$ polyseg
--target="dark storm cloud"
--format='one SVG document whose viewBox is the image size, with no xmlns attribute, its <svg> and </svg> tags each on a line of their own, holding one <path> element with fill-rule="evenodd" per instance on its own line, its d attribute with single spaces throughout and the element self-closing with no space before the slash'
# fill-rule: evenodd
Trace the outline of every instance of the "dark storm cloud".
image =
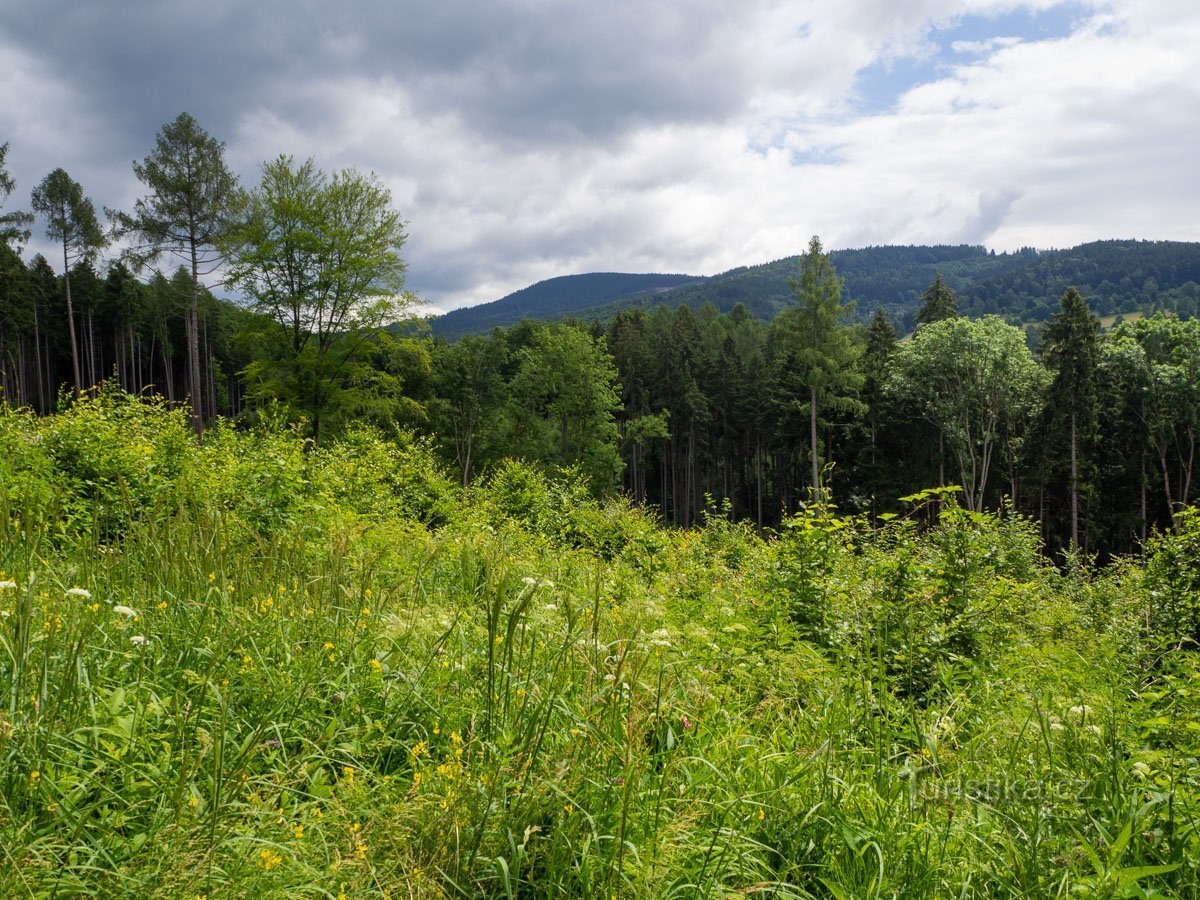
<svg viewBox="0 0 1200 900">
<path fill-rule="evenodd" d="M 127 2 L 84 6 L 62 0 L 23 4 L 7 16 L 2 30 L 8 40 L 33 52 L 54 72 L 77 87 L 90 104 L 111 114 L 114 128 L 133 143 L 185 107 L 217 133 L 230 133 L 237 115 L 244 109 L 283 103 L 282 97 L 307 83 L 349 76 L 394 79 L 411 95 L 418 115 L 455 114 L 471 129 L 512 142 L 612 138 L 631 125 L 649 121 L 710 119 L 727 114 L 745 100 L 740 67 L 722 45 L 731 14 L 723 3 L 694 3 L 685 10 L 636 3 L 596 4 L 571 10 L 554 4 L 352 2 L 327 6 L 312 2 L 196 3 Z"/>
</svg>

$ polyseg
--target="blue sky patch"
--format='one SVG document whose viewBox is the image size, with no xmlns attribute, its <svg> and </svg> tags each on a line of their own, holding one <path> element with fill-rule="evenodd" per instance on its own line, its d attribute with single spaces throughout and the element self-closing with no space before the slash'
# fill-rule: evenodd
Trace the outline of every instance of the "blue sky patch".
<svg viewBox="0 0 1200 900">
<path fill-rule="evenodd" d="M 856 79 L 852 101 L 856 112 L 862 114 L 880 114 L 892 110 L 901 96 L 910 89 L 945 76 L 953 67 L 980 57 L 980 53 L 954 48 L 959 43 L 982 43 L 999 38 L 1015 38 L 1027 42 L 1057 39 L 1070 35 L 1075 25 L 1088 14 L 1090 8 L 1080 3 L 1068 2 L 1043 11 L 1024 9 L 993 16 L 965 15 L 946 27 L 933 29 L 926 37 L 926 45 L 935 48 L 933 53 L 876 62 L 860 71 Z"/>
</svg>

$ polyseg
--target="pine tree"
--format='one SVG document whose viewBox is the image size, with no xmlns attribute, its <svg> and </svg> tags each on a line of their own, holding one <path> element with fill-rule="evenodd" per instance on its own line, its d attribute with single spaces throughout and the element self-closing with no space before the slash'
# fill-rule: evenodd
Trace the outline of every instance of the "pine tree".
<svg viewBox="0 0 1200 900">
<path fill-rule="evenodd" d="M 49 174 L 32 192 L 32 205 L 35 211 L 47 219 L 47 237 L 61 242 L 63 253 L 64 281 L 74 380 L 74 392 L 77 397 L 81 387 L 82 377 L 71 290 L 70 271 L 75 263 L 91 260 L 106 242 L 99 226 L 92 201 L 84 196 L 81 186 L 59 167 Z"/>
<path fill-rule="evenodd" d="M 140 242 L 127 256 L 138 268 L 170 252 L 187 264 L 191 277 L 189 309 L 187 315 L 188 381 L 194 428 L 199 435 L 203 424 L 203 384 L 201 378 L 199 339 L 199 304 L 203 277 L 216 269 L 222 258 L 215 245 L 228 224 L 230 206 L 237 188 L 237 180 L 225 164 L 223 143 L 208 135 L 186 111 L 160 130 L 154 151 L 141 163 L 133 163 L 133 172 L 152 193 L 136 201 L 134 215 L 108 210 L 118 233 L 135 235 Z"/>
</svg>

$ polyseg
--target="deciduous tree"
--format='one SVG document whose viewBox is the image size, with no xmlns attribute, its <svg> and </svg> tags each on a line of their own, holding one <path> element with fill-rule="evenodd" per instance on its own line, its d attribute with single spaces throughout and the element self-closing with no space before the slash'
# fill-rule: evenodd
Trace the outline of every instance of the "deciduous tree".
<svg viewBox="0 0 1200 900">
<path fill-rule="evenodd" d="M 257 309 L 276 325 L 264 343 L 265 354 L 247 370 L 257 393 L 285 399 L 308 417 L 314 438 L 319 439 L 324 418 L 352 404 L 353 374 L 375 330 L 403 316 L 411 306 L 411 297 L 404 292 L 405 263 L 398 254 L 407 237 L 399 213 L 391 208 L 391 192 L 374 177 L 349 169 L 326 176 L 311 159 L 297 166 L 289 156 L 264 164 L 260 186 L 239 196 L 237 221 L 221 242 L 229 260 L 228 283 L 242 290 Z"/>
</svg>

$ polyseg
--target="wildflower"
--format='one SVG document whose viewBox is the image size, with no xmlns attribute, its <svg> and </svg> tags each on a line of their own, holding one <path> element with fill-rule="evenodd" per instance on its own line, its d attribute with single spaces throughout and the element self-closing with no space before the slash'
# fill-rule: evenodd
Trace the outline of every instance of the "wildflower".
<svg viewBox="0 0 1200 900">
<path fill-rule="evenodd" d="M 377 673 L 382 671 L 382 665 L 380 661 L 373 657 L 370 661 L 370 666 L 373 671 Z"/>
<path fill-rule="evenodd" d="M 199 797 L 193 796 L 189 798 L 187 803 L 188 807 L 194 810 L 199 807 Z"/>
<path fill-rule="evenodd" d="M 347 784 L 353 784 L 356 770 L 351 766 L 343 766 L 343 778 Z"/>
<path fill-rule="evenodd" d="M 135 635 L 130 638 L 131 645 L 138 647 L 144 646 L 148 643 L 148 639 L 142 635 Z"/>
<path fill-rule="evenodd" d="M 302 838 L 304 833 L 304 825 L 299 824 L 294 827 L 294 837 L 298 839 Z"/>
<path fill-rule="evenodd" d="M 65 592 L 67 596 L 78 597 L 85 599 L 91 599 L 91 593 L 87 589 L 79 587 L 72 587 Z"/>
<path fill-rule="evenodd" d="M 530 576 L 526 576 L 521 579 L 525 585 L 529 587 L 536 587 L 538 584 L 538 579 Z"/>
<path fill-rule="evenodd" d="M 34 770 L 30 772 L 29 778 L 32 783 L 36 783 L 40 781 L 41 775 L 40 770 Z"/>
<path fill-rule="evenodd" d="M 115 605 L 111 610 L 116 614 L 121 615 L 127 618 L 133 619 L 137 618 L 138 614 L 133 608 L 123 605 Z"/>
<path fill-rule="evenodd" d="M 428 743 L 423 740 L 413 746 L 410 752 L 413 759 L 418 759 L 422 756 L 427 754 L 428 750 Z"/>
<path fill-rule="evenodd" d="M 324 642 L 323 649 L 329 651 L 333 650 L 335 646 L 332 642 Z"/>
<path fill-rule="evenodd" d="M 690 730 L 693 726 L 693 724 L 686 715 L 680 715 L 680 722 L 682 726 L 685 730 Z"/>
<path fill-rule="evenodd" d="M 14 590 L 17 588 L 17 584 L 13 581 L 9 580 L 0 581 L 0 590 Z"/>
<path fill-rule="evenodd" d="M 367 856 L 367 846 L 363 843 L 356 843 L 354 855 L 356 859 L 365 860 Z"/>
<path fill-rule="evenodd" d="M 760 807 L 757 814 L 758 820 L 761 821 L 765 820 L 765 810 Z"/>
<path fill-rule="evenodd" d="M 265 870 L 269 871 L 279 865 L 282 861 L 282 857 L 269 848 L 264 848 L 259 853 L 259 864 Z"/>
<path fill-rule="evenodd" d="M 453 731 L 450 736 L 451 742 L 456 746 L 462 746 L 463 740 L 457 731 Z"/>
<path fill-rule="evenodd" d="M 164 600 L 157 604 L 157 609 L 160 611 L 166 611 L 168 608 L 168 602 Z"/>
</svg>

